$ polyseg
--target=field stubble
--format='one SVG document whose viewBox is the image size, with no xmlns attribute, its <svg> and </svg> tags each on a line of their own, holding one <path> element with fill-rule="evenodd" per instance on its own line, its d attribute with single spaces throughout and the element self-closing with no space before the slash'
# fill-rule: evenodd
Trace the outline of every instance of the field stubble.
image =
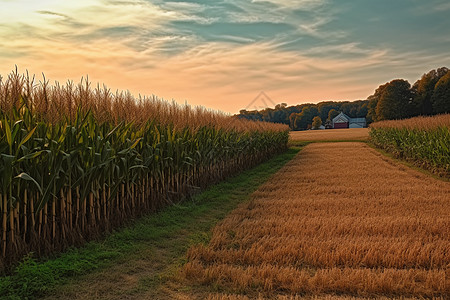
<svg viewBox="0 0 450 300">
<path fill-rule="evenodd" d="M 290 131 L 290 139 L 291 143 L 300 142 L 311 142 L 342 141 L 363 141 L 368 140 L 369 136 L 369 128 L 356 128 L 352 129 L 335 129 L 319 130 L 297 131 Z"/>
<path fill-rule="evenodd" d="M 209 245 L 198 245 L 188 250 L 188 262 L 184 268 L 184 275 L 195 284 L 214 286 L 217 291 L 225 294 L 210 295 L 210 299 L 244 299 L 248 296 L 254 298 L 260 295 L 273 299 L 298 295 L 311 297 L 328 295 L 336 296 L 379 297 L 450 297 L 450 280 L 449 276 L 450 256 L 450 183 L 437 180 L 394 163 L 363 143 L 320 143 L 309 145 L 274 177 L 253 194 L 251 201 L 240 206 L 215 228 Z"/>
</svg>

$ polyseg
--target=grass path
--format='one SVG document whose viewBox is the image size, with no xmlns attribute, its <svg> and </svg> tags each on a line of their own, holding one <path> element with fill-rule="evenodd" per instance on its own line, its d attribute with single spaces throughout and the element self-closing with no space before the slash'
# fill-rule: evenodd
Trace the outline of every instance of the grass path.
<svg viewBox="0 0 450 300">
<path fill-rule="evenodd" d="M 450 183 L 438 180 L 399 164 L 363 143 L 314 143 L 305 147 L 302 152 L 252 195 L 252 199 L 233 211 L 214 229 L 212 238 L 208 245 L 197 245 L 188 250 L 188 262 L 184 267 L 185 278 L 196 288 L 178 297 L 190 299 L 254 299 L 258 297 L 270 299 L 294 299 L 298 296 L 315 297 L 337 297 L 341 296 L 370 297 L 437 297 L 444 300 L 450 298 L 450 287 L 448 279 L 448 267 L 450 263 Z"/>
<path fill-rule="evenodd" d="M 103 241 L 90 243 L 84 247 L 66 252 L 57 258 L 37 263 L 31 260 L 19 268 L 17 274 L 8 278 L 3 277 L 0 283 L 0 299 L 22 299 L 29 297 L 45 296 L 46 299 L 172 299 L 166 291 L 180 288 L 176 278 L 181 265 L 185 263 L 185 254 L 190 245 L 209 242 L 211 228 L 239 204 L 246 201 L 255 190 L 299 152 L 300 148 L 292 148 L 286 152 L 254 168 L 214 186 L 183 204 L 167 208 L 159 213 L 140 219 L 130 226 L 109 236 Z"/>
</svg>

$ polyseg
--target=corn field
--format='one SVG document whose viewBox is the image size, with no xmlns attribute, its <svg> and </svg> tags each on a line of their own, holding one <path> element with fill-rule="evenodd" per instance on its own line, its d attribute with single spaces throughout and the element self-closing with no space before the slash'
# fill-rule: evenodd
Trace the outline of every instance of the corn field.
<svg viewBox="0 0 450 300">
<path fill-rule="evenodd" d="M 288 141 L 288 126 L 243 121 L 218 112 L 165 102 L 154 97 L 136 99 L 126 92 L 111 92 L 106 86 L 93 88 L 87 79 L 76 85 L 69 81 L 64 85 L 50 85 L 46 78 L 36 84 L 34 76 L 20 75 L 17 70 L 5 78 L 0 78 L 0 210 L 1 214 L 0 273 L 5 272 L 30 251 L 40 256 L 75 246 L 123 224 L 127 220 L 182 200 L 194 192 L 243 169 L 248 168 L 285 149 Z"/>
<path fill-rule="evenodd" d="M 450 114 L 427 117 L 418 117 L 405 120 L 393 121 L 383 121 L 372 124 L 370 131 L 370 139 L 376 146 L 385 150 L 395 155 L 395 156 L 409 160 L 422 167 L 428 168 L 432 171 L 445 177 L 450 177 Z"/>
</svg>

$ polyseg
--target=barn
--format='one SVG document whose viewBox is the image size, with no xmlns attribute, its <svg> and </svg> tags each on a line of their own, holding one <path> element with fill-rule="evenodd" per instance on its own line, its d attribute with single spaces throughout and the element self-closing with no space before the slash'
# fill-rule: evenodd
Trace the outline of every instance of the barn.
<svg viewBox="0 0 450 300">
<path fill-rule="evenodd" d="M 351 118 L 349 117 L 345 114 L 341 112 L 341 113 L 334 118 L 333 117 L 332 124 L 332 128 L 336 129 L 343 128 L 362 128 L 366 127 L 366 119 L 364 118 Z"/>
<path fill-rule="evenodd" d="M 349 120 L 350 118 L 343 113 L 341 111 L 341 113 L 334 118 L 333 117 L 332 124 L 334 129 L 345 128 L 349 128 Z"/>
</svg>

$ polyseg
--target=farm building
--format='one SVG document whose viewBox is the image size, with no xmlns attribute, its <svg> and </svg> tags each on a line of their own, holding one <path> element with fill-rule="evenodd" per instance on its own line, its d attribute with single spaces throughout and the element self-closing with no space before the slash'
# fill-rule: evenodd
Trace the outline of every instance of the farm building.
<svg viewBox="0 0 450 300">
<path fill-rule="evenodd" d="M 362 128 L 366 127 L 366 119 L 364 118 L 351 118 L 349 117 L 345 114 L 341 112 L 341 113 L 334 118 L 333 117 L 332 124 L 332 128 L 336 129 L 341 128 Z"/>
</svg>

